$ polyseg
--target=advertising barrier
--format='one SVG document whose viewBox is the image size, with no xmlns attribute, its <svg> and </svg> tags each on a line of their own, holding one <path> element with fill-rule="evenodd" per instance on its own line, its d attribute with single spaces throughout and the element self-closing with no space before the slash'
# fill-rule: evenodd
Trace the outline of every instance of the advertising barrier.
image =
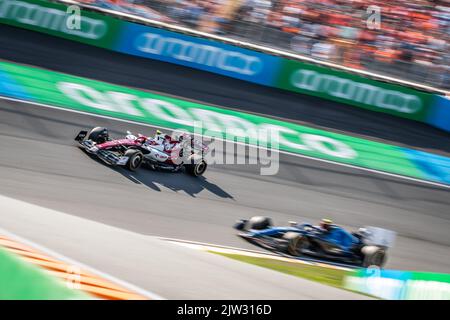
<svg viewBox="0 0 450 320">
<path fill-rule="evenodd" d="M 426 122 L 431 125 L 443 130 L 450 132 L 450 96 L 448 97 L 441 96 L 435 95 L 431 110 L 428 117 Z"/>
<path fill-rule="evenodd" d="M 254 145 L 266 145 L 256 133 L 261 129 L 278 133 L 280 150 L 317 158 L 378 170 L 421 179 L 447 183 L 450 176 L 450 158 L 442 157 L 425 167 L 419 162 L 426 156 L 430 157 L 437 156 L 425 153 L 412 159 L 413 150 L 340 134 L 329 132 L 292 123 L 232 110 L 219 108 L 152 93 L 54 72 L 8 63 L 0 62 L 0 76 L 10 82 L 2 87 L 13 88 L 10 92 L 0 88 L 0 94 L 26 99 L 31 101 L 123 119 L 174 129 L 184 129 L 192 131 L 195 122 L 201 122 L 203 131 L 215 137 L 224 138 L 227 130 L 232 129 L 236 132 L 244 132 L 247 143 Z"/>
<path fill-rule="evenodd" d="M 182 65 L 223 75 L 251 82 L 271 86 L 275 78 L 281 58 L 245 49 L 239 47 L 212 41 L 196 37 L 188 36 L 160 29 L 133 23 L 127 23 L 122 30 L 122 35 L 118 44 L 114 49 L 120 52 Z"/>
<path fill-rule="evenodd" d="M 116 40 L 121 26 L 125 22 L 114 17 L 83 10 L 80 16 L 80 28 L 78 29 L 74 24 L 73 16 L 68 14 L 68 6 L 63 4 L 39 0 L 0 0 L 0 23 L 6 24 L 48 34 L 91 45 L 109 49 L 112 49 L 113 44 Z"/>
<path fill-rule="evenodd" d="M 445 183 L 450 184 L 450 162 L 448 157 L 446 157 L 421 151 L 403 148 L 404 153 L 410 161 L 414 163 L 416 167 L 420 169 L 422 173 L 426 175 L 429 180 L 438 180 Z"/>
<path fill-rule="evenodd" d="M 344 287 L 350 290 L 364 293 L 384 299 L 393 300 L 450 300 L 450 274 L 421 272 L 407 271 L 370 269 L 356 270 L 344 279 Z"/>
<path fill-rule="evenodd" d="M 397 85 L 390 84 L 377 81 L 351 74 L 297 61 L 283 59 L 283 61 L 276 86 L 283 89 L 316 96 L 326 99 L 348 104 L 378 112 L 382 112 L 409 119 L 420 121 L 424 121 L 428 113 L 433 95 Z"/>
<path fill-rule="evenodd" d="M 285 58 L 244 48 L 199 36 L 193 36 L 150 26 L 131 22 L 111 15 L 103 14 L 91 10 L 81 10 L 80 29 L 73 28 L 73 16 L 69 14 L 67 4 L 37 0 L 0 0 L 0 23 L 28 29 L 124 53 L 181 65 L 259 84 L 310 95 L 378 112 L 427 123 L 450 132 L 449 116 L 450 103 L 443 97 L 403 86 L 370 79 L 366 77 L 321 66 Z"/>
</svg>

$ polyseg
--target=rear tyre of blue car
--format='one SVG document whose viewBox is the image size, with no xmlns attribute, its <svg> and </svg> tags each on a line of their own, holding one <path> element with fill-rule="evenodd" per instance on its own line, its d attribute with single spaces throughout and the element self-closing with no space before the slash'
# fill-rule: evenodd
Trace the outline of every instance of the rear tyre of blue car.
<svg viewBox="0 0 450 320">
<path fill-rule="evenodd" d="M 301 256 L 302 254 L 302 249 L 304 249 L 308 247 L 308 239 L 300 234 L 295 232 L 287 232 L 283 235 L 283 239 L 287 241 L 288 242 L 287 247 L 287 253 L 293 256 Z"/>
<path fill-rule="evenodd" d="M 362 267 L 368 268 L 369 267 L 379 267 L 379 268 L 383 267 L 386 261 L 386 251 L 382 248 L 374 246 L 367 246 L 362 248 L 362 253 L 364 258 L 362 263 Z"/>
</svg>

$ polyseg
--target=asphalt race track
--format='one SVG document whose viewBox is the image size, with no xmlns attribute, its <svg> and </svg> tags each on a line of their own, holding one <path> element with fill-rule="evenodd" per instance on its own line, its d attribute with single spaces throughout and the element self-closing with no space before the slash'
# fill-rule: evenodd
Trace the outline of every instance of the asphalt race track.
<svg viewBox="0 0 450 320">
<path fill-rule="evenodd" d="M 257 215 L 269 215 L 280 225 L 290 220 L 315 222 L 322 217 L 330 217 L 340 224 L 353 228 L 363 225 L 373 225 L 395 230 L 398 234 L 396 246 L 390 253 L 387 268 L 443 272 L 450 272 L 450 259 L 448 255 L 450 243 L 449 228 L 450 190 L 421 183 L 288 155 L 280 155 L 280 170 L 276 176 L 259 176 L 259 167 L 230 165 L 210 166 L 204 177 L 197 179 L 181 173 L 174 174 L 144 170 L 131 174 L 124 169 L 110 168 L 88 156 L 76 147 L 73 138 L 79 130 L 100 125 L 114 129 L 111 133 L 118 135 L 128 130 L 145 133 L 152 132 L 152 128 L 113 120 L 4 100 L 0 100 L 0 194 L 142 235 L 152 235 L 198 241 L 245 248 L 254 248 L 237 238 L 231 227 L 235 219 Z M 45 36 L 0 26 L 0 58 L 39 66 L 116 83 L 154 90 L 204 102 L 306 122 L 311 125 L 367 137 L 376 136 L 385 141 L 446 153 L 450 150 L 449 136 L 427 126 L 304 97 L 210 75 L 200 84 L 202 73 L 166 64 L 148 61 L 145 69 L 131 66 L 143 60 L 107 52 L 99 49 L 79 46 L 77 51 L 66 42 L 59 40 L 51 41 Z M 131 268 L 118 272 L 118 276 L 140 271 Z M 13 30 L 17 37 L 5 36 Z M 257 99 L 261 100 L 261 109 L 257 109 Z M 88 56 L 96 54 L 92 61 L 88 61 Z M 283 106 L 272 110 L 269 105 Z M 105 259 L 100 252 L 97 260 Z M 4 227 L 0 215 L 0 227 Z M 224 81 L 221 85 L 213 81 Z M 147 274 L 139 274 L 144 279 Z M 313 107 L 321 104 L 319 109 Z"/>
<path fill-rule="evenodd" d="M 276 176 L 260 176 L 258 166 L 226 165 L 210 166 L 204 178 L 197 179 L 181 173 L 154 172 L 150 170 L 142 170 L 132 174 L 121 168 L 114 169 L 94 160 L 77 148 L 73 138 L 79 130 L 99 125 L 114 128 L 113 135 L 123 134 L 128 129 L 134 132 L 154 132 L 151 128 L 122 122 L 13 102 L 1 101 L 0 114 L 0 175 L 2 179 L 0 194 L 139 233 L 241 247 L 252 247 L 236 237 L 231 227 L 236 219 L 256 215 L 270 215 L 279 225 L 291 220 L 315 222 L 322 217 L 330 217 L 340 224 L 348 226 L 373 225 L 393 229 L 400 234 L 395 248 L 391 253 L 388 267 L 393 268 L 448 272 L 450 265 L 448 253 L 450 243 L 448 211 L 450 203 L 449 190 L 419 183 L 287 155 L 280 155 L 280 170 Z"/>
</svg>

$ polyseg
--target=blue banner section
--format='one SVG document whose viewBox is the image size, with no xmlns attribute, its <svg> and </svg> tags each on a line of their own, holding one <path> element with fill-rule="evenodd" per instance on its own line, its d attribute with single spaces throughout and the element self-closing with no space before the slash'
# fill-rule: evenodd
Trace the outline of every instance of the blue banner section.
<svg viewBox="0 0 450 320">
<path fill-rule="evenodd" d="M 433 104 L 430 110 L 429 115 L 426 122 L 429 124 L 446 131 L 450 132 L 450 99 L 442 96 L 435 95 Z"/>
<path fill-rule="evenodd" d="M 396 300 L 401 300 L 405 296 L 406 292 L 405 282 L 411 278 L 411 273 L 406 271 L 394 270 L 373 270 L 367 269 L 362 272 L 363 277 L 367 279 L 375 279 L 374 283 L 368 282 L 369 292 L 374 289 L 374 293 L 381 294 L 379 296 L 385 299 Z M 387 287 L 383 288 L 384 284 Z M 379 279 L 382 281 L 377 281 Z"/>
<path fill-rule="evenodd" d="M 410 279 L 411 277 L 411 273 L 407 271 L 396 270 L 392 270 L 373 268 L 369 268 L 365 269 L 362 269 L 358 270 L 358 275 L 364 277 L 368 278 L 371 277 L 380 277 L 387 278 L 396 279 L 404 281 Z"/>
<path fill-rule="evenodd" d="M 402 148 L 402 150 L 411 161 L 425 174 L 428 179 L 436 181 L 443 183 L 450 184 L 450 158 L 438 155 L 416 150 Z"/>
<path fill-rule="evenodd" d="M 151 27 L 132 23 L 127 23 L 124 27 L 118 40 L 115 50 L 120 52 L 182 65 L 215 73 L 234 78 L 265 85 L 272 86 L 274 83 L 281 62 L 281 58 L 222 43 L 185 35 Z"/>
<path fill-rule="evenodd" d="M 15 82 L 16 81 L 7 74 L 7 73 L 0 69 L 0 95 L 12 97 L 20 99 L 30 100 L 31 98 L 26 92 L 23 88 L 22 86 Z"/>
</svg>

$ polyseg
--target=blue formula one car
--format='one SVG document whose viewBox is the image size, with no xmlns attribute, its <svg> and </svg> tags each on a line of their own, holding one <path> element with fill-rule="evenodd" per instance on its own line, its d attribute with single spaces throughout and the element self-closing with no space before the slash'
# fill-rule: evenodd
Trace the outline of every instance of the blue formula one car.
<svg viewBox="0 0 450 320">
<path fill-rule="evenodd" d="M 296 257 L 311 258 L 361 267 L 382 267 L 386 262 L 386 252 L 393 244 L 395 237 L 395 233 L 389 230 L 373 227 L 361 228 L 356 232 L 351 233 L 333 223 L 327 219 L 322 219 L 319 226 L 314 226 L 308 223 L 299 224 L 291 221 L 289 227 L 274 227 L 270 218 L 257 216 L 247 220 L 243 219 L 238 221 L 233 227 L 240 231 L 238 235 L 251 243 L 274 252 Z"/>
</svg>

